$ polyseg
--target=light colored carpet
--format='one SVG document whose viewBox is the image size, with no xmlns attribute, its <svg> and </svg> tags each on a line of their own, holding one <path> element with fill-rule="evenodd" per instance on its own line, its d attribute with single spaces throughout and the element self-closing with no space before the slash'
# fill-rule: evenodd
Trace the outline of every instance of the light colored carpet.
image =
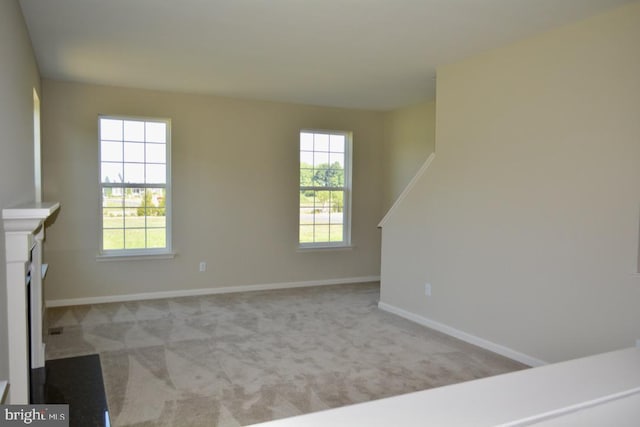
<svg viewBox="0 0 640 427">
<path fill-rule="evenodd" d="M 48 359 L 100 353 L 108 403 L 113 426 L 239 426 L 347 405 L 522 369 L 526 366 L 428 329 L 377 309 L 380 285 L 373 283 L 276 291 L 254 292 L 82 306 L 49 309 L 49 327 L 64 327 L 62 335 L 48 335 L 46 349 Z"/>
</svg>

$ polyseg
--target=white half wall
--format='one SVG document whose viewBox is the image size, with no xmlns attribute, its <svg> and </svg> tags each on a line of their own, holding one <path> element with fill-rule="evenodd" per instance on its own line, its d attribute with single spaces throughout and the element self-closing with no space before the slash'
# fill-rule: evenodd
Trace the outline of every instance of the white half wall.
<svg viewBox="0 0 640 427">
<path fill-rule="evenodd" d="M 610 12 L 438 69 L 435 160 L 383 226 L 380 302 L 540 360 L 553 362 L 631 346 L 640 336 L 640 278 L 637 274 L 640 203 L 640 3 L 636 2 Z M 427 281 L 432 287 L 431 297 L 424 295 Z"/>
<path fill-rule="evenodd" d="M 567 427 L 636 426 L 640 412 L 640 350 L 632 348 L 504 374 L 386 398 L 253 425 L 255 427 L 322 427 L 326 426 L 349 427 L 353 426 L 384 427 L 395 425 L 406 427 L 441 426 L 472 427 L 492 426 L 509 427 L 535 426 L 540 427 Z"/>
</svg>

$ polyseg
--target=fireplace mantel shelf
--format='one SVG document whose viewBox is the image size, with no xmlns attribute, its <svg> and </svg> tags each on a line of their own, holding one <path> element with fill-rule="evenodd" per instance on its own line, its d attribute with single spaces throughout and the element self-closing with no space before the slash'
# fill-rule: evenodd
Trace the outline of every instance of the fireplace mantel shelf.
<svg viewBox="0 0 640 427">
<path fill-rule="evenodd" d="M 12 219 L 40 219 L 44 220 L 54 213 L 60 206 L 60 202 L 31 202 L 29 203 L 10 208 L 3 209 L 3 220 Z"/>
<path fill-rule="evenodd" d="M 31 202 L 2 210 L 2 218 L 5 234 L 5 243 L 8 341 L 9 349 L 9 382 L 2 385 L 8 389 L 8 404 L 27 404 L 30 400 L 30 389 L 29 378 L 32 369 L 44 368 L 43 317 L 44 303 L 42 287 L 47 265 L 42 262 L 42 244 L 45 237 L 45 221 L 60 208 L 60 202 Z"/>
</svg>

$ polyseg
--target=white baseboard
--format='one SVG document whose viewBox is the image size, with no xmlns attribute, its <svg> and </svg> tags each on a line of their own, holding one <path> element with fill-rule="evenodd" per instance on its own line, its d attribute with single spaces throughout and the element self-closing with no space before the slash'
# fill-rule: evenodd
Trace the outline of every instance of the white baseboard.
<svg viewBox="0 0 640 427">
<path fill-rule="evenodd" d="M 433 320 L 407 311 L 381 301 L 377 304 L 380 309 L 394 314 L 422 325 L 469 343 L 514 360 L 532 367 L 536 367 L 548 364 L 539 359 L 527 355 L 501 345 L 470 334 Z"/>
<path fill-rule="evenodd" d="M 208 295 L 230 293 L 271 290 L 333 285 L 373 282 L 380 280 L 380 276 L 366 276 L 362 277 L 356 277 L 298 282 L 290 282 L 236 286 L 178 290 L 131 294 L 78 298 L 46 300 L 46 307 L 60 307 L 76 305 L 82 305 L 145 300 Z"/>
</svg>

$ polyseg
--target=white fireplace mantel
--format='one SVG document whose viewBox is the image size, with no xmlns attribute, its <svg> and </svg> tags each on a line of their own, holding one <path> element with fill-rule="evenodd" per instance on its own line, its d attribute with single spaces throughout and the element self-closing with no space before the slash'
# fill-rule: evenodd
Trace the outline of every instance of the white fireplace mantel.
<svg viewBox="0 0 640 427">
<path fill-rule="evenodd" d="M 61 205 L 57 202 L 34 202 L 1 210 L 5 235 L 8 345 L 9 355 L 9 365 L 8 404 L 28 404 L 30 392 L 30 369 L 44 367 L 43 321 L 42 315 L 43 305 L 42 279 L 45 269 L 42 265 L 42 243 L 44 239 L 45 222 Z M 31 331 L 29 331 L 29 307 L 31 307 Z"/>
</svg>

